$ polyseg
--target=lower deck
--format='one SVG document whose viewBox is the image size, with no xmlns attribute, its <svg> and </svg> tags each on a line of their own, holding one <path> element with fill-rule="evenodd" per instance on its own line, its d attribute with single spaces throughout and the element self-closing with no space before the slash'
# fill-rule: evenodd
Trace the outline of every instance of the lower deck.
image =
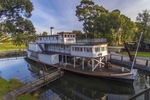
<svg viewBox="0 0 150 100">
<path fill-rule="evenodd" d="M 34 56 L 34 60 L 31 53 L 31 56 L 27 58 L 29 58 L 36 61 L 50 66 L 59 68 L 63 70 L 84 75 L 96 77 L 104 77 L 113 79 L 124 80 L 134 80 L 134 76 L 135 76 L 129 69 L 122 67 L 111 64 L 107 62 L 107 56 L 103 56 L 96 58 L 91 58 L 79 57 L 68 55 L 63 54 L 59 55 L 49 55 L 49 56 L 45 54 L 44 55 L 38 54 L 38 56 L 36 56 L 36 60 Z"/>
</svg>

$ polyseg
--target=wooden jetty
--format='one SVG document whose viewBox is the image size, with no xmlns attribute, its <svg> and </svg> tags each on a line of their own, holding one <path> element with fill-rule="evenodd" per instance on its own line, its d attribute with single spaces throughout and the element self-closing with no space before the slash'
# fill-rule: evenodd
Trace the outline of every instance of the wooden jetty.
<svg viewBox="0 0 150 100">
<path fill-rule="evenodd" d="M 132 62 L 130 62 L 129 57 L 118 54 L 110 54 L 110 56 L 109 61 L 112 62 L 112 63 L 117 65 L 126 67 L 130 69 L 132 64 Z M 150 58 L 136 58 L 136 62 L 135 63 L 134 68 L 149 72 L 150 72 Z"/>
<path fill-rule="evenodd" d="M 3 96 L 3 100 L 15 100 L 15 96 L 16 97 L 26 92 L 30 92 L 43 86 L 46 85 L 46 84 L 51 82 L 57 79 L 63 75 L 63 72 L 59 70 L 61 69 L 56 69 L 58 70 L 54 70 L 53 72 L 49 73 L 45 73 L 45 75 L 40 78 L 39 78 L 34 81 L 30 83 L 25 84 L 25 85 L 10 92 L 4 95 Z"/>
</svg>

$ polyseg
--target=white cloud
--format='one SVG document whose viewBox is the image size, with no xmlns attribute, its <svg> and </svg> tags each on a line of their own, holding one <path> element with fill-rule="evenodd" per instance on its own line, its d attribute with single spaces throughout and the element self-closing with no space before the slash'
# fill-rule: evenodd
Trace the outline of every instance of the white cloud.
<svg viewBox="0 0 150 100">
<path fill-rule="evenodd" d="M 73 3 L 69 0 L 67 2 L 63 2 L 59 0 L 58 1 L 56 5 L 58 6 L 55 6 L 60 8 L 56 9 L 48 9 L 46 6 L 46 10 L 44 6 L 44 5 L 39 4 L 36 0 L 36 2 L 34 1 L 33 3 L 35 7 L 35 10 L 33 11 L 33 15 L 31 19 L 36 28 L 37 33 L 43 33 L 41 32 L 45 31 L 49 32 L 49 28 L 52 26 L 56 29 L 58 29 L 55 31 L 70 31 L 80 29 L 81 31 L 82 27 L 82 24 L 79 22 L 78 21 L 77 17 L 75 15 L 75 9 L 76 5 L 72 4 Z"/>
<path fill-rule="evenodd" d="M 54 0 L 56 1 L 48 0 L 42 0 L 44 1 L 38 0 L 30 0 L 33 2 L 34 8 L 33 15 L 31 18 L 32 21 L 35 27 L 36 27 L 37 33 L 43 33 L 41 32 L 46 31 L 49 33 L 51 25 L 52 26 L 55 28 L 56 32 L 61 31 L 67 31 L 78 30 L 82 30 L 82 23 L 78 21 L 77 17 L 75 15 L 76 6 L 79 5 L 81 0 Z M 134 22 L 138 14 L 139 13 L 146 9 L 150 10 L 149 4 L 150 6 L 150 0 L 93 0 L 95 3 L 102 6 L 108 10 L 111 11 L 115 9 L 119 9 L 121 12 L 123 14 L 127 16 L 133 20 Z"/>
</svg>

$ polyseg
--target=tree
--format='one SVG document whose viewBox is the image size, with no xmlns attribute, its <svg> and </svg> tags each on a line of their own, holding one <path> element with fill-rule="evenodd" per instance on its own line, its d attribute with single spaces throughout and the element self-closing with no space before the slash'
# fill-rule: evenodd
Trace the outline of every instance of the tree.
<svg viewBox="0 0 150 100">
<path fill-rule="evenodd" d="M 100 36 L 103 37 L 107 38 L 108 41 L 113 43 L 113 45 L 121 45 L 124 40 L 128 41 L 132 41 L 132 39 L 134 36 L 134 32 L 136 28 L 134 22 L 131 21 L 131 19 L 120 13 L 121 12 L 117 9 L 118 10 L 114 10 L 111 12 L 107 12 L 109 13 L 101 14 L 98 18 L 97 16 L 96 23 L 97 28 L 96 31 L 97 29 L 99 34 L 100 32 Z"/>
<path fill-rule="evenodd" d="M 76 34 L 76 39 L 84 39 L 85 38 L 85 34 L 84 34 L 79 30 L 75 30 L 72 32 Z"/>
<path fill-rule="evenodd" d="M 42 34 L 42 36 L 47 36 L 48 34 L 48 33 L 44 31 Z"/>
<path fill-rule="evenodd" d="M 143 32 L 143 36 L 141 42 L 142 42 L 146 41 L 150 39 L 150 11 L 148 10 L 143 10 L 143 12 L 138 14 L 137 18 L 136 16 L 136 20 L 137 22 L 136 23 L 138 30 L 139 33 Z"/>
<path fill-rule="evenodd" d="M 24 42 L 24 40 L 22 40 L 26 34 L 27 33 L 33 35 L 35 33 L 35 29 L 31 21 L 27 19 L 31 17 L 31 13 L 33 9 L 33 6 L 31 2 L 29 1 L 31 0 L 0 0 L 0 21 L 3 25 L 3 29 L 1 26 L 1 32 L 3 32 L 11 34 L 11 35 L 13 39 L 14 44 L 19 45 L 23 44 Z"/>
<path fill-rule="evenodd" d="M 79 21 L 82 21 L 83 23 L 83 29 L 88 36 L 89 37 L 95 38 L 99 37 L 103 37 L 107 38 L 109 42 L 114 42 L 116 46 L 117 45 L 121 45 L 124 40 L 128 41 L 132 41 L 135 34 L 136 28 L 136 27 L 135 23 L 131 21 L 131 19 L 126 16 L 122 14 L 121 14 L 120 10 L 117 9 L 110 12 L 103 7 L 95 4 L 92 0 L 82 0 L 79 6 L 76 7 L 76 16 L 78 17 Z"/>
<path fill-rule="evenodd" d="M 83 23 L 84 28 L 83 29 L 88 36 L 89 34 L 89 36 L 94 38 L 94 34 L 97 33 L 95 29 L 96 29 L 95 20 L 97 17 L 103 13 L 106 13 L 107 11 L 106 9 L 101 6 L 101 7 L 97 5 L 95 5 L 95 3 L 91 0 L 82 0 L 80 4 L 80 6 L 79 4 L 76 8 L 76 16 L 78 17 L 79 21 L 82 21 Z"/>
</svg>

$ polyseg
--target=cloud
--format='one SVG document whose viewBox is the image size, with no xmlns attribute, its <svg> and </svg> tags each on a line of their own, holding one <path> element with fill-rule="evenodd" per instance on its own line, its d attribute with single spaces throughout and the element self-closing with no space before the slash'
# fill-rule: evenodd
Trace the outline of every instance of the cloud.
<svg viewBox="0 0 150 100">
<path fill-rule="evenodd" d="M 82 30 L 83 27 L 81 22 L 79 22 L 77 17 L 75 15 L 76 6 L 79 5 L 81 0 L 44 0 L 30 0 L 33 2 L 34 8 L 33 15 L 31 18 L 31 20 L 36 28 L 37 32 L 38 33 L 42 33 L 43 31 L 47 31 L 49 34 L 50 27 L 53 26 L 56 31 L 56 32 L 61 31 L 67 31 L 78 30 Z M 133 20 L 134 22 L 136 18 L 137 15 L 138 17 L 138 13 L 141 12 L 146 9 L 150 10 L 149 4 L 150 6 L 150 0 L 93 0 L 95 3 L 105 8 L 110 11 L 117 9 L 118 9 L 122 12 L 121 13 L 127 16 Z"/>
<path fill-rule="evenodd" d="M 140 13 L 144 10 L 146 9 L 150 10 L 150 5 L 149 7 L 150 3 L 150 0 L 112 0 L 114 1 L 108 0 L 94 0 L 97 4 L 101 5 L 105 8 L 110 11 L 117 9 L 118 9 L 122 12 L 121 13 L 129 17 L 129 19 L 130 17 L 132 21 L 136 21 L 136 17 L 138 16 L 138 13 Z"/>
<path fill-rule="evenodd" d="M 57 3 L 53 1 L 54 2 L 48 2 L 53 4 L 53 8 L 51 5 L 51 7 L 47 7 L 43 5 L 38 3 L 38 1 L 34 1 L 33 3 L 35 7 L 33 13 L 33 17 L 32 15 L 31 19 L 36 28 L 37 33 L 42 33 L 43 31 L 47 31 L 47 32 L 49 31 L 49 27 L 53 26 L 56 30 L 57 31 L 70 31 L 80 29 L 81 31 L 82 27 L 82 23 L 78 22 L 78 20 L 76 16 L 75 15 L 75 11 L 76 5 L 74 4 L 69 0 L 65 0 L 65 2 L 64 2 L 61 0 L 57 0 Z"/>
</svg>

